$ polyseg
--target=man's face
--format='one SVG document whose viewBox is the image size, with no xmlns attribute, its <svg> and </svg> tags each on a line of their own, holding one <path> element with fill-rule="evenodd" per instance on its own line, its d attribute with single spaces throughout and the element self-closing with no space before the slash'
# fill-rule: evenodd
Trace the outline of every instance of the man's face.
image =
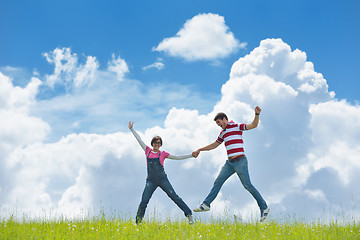
<svg viewBox="0 0 360 240">
<path fill-rule="evenodd" d="M 216 124 L 223 129 L 225 129 L 227 124 L 228 124 L 228 122 L 224 117 L 222 120 L 218 119 L 216 120 Z"/>
</svg>

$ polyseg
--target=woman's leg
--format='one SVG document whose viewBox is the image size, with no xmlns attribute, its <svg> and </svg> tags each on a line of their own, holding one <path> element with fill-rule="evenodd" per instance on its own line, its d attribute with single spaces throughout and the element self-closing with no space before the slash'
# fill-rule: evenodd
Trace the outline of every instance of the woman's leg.
<svg viewBox="0 0 360 240">
<path fill-rule="evenodd" d="M 176 193 L 172 186 L 167 177 L 165 177 L 160 181 L 159 186 L 177 205 L 184 213 L 186 217 L 187 216 L 192 215 L 192 211 L 190 209 L 186 204 Z"/>
<path fill-rule="evenodd" d="M 139 205 L 136 217 L 136 222 L 137 224 L 141 222 L 145 214 L 145 211 L 148 203 L 152 195 L 158 186 L 157 184 L 156 184 L 152 181 L 147 179 L 146 182 L 146 183 L 142 196 L 141 201 Z"/>
</svg>

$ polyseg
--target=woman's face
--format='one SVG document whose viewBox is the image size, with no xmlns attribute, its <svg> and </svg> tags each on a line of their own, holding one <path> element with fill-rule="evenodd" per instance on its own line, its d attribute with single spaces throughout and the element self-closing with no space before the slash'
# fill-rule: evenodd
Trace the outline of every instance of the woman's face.
<svg viewBox="0 0 360 240">
<path fill-rule="evenodd" d="M 159 151 L 159 150 L 161 146 L 161 141 L 159 140 L 155 141 L 154 140 L 152 147 L 153 147 L 153 151 Z"/>
</svg>

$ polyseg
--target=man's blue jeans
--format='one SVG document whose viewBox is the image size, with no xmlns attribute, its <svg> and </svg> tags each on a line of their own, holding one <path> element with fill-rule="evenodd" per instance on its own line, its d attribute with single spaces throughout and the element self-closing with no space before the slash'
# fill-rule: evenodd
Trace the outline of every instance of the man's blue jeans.
<svg viewBox="0 0 360 240">
<path fill-rule="evenodd" d="M 185 216 L 193 215 L 191 211 L 184 201 L 177 195 L 167 177 L 163 177 L 154 181 L 154 180 L 147 179 L 145 187 L 143 192 L 141 201 L 138 210 L 136 218 L 136 223 L 141 222 L 145 214 L 145 211 L 149 201 L 151 197 L 155 190 L 159 187 L 168 195 L 168 197 L 172 199 L 180 209 L 184 212 Z"/>
<path fill-rule="evenodd" d="M 231 163 L 228 159 L 225 164 L 222 168 L 219 174 L 214 183 L 213 187 L 208 195 L 204 201 L 205 204 L 210 207 L 210 205 L 219 193 L 220 189 L 226 180 L 232 175 L 236 172 L 242 183 L 245 189 L 249 191 L 256 200 L 260 210 L 264 210 L 268 207 L 265 201 L 257 190 L 252 184 L 250 180 L 248 169 L 248 164 L 246 156 L 241 156 L 239 161 Z"/>
</svg>

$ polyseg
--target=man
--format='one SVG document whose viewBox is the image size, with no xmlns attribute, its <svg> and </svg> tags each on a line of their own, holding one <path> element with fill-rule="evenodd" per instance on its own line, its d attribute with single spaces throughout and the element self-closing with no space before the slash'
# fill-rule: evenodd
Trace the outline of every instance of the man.
<svg viewBox="0 0 360 240">
<path fill-rule="evenodd" d="M 220 112 L 215 116 L 214 120 L 218 126 L 222 128 L 222 129 L 216 141 L 193 152 L 193 156 L 197 157 L 201 151 L 208 151 L 216 148 L 223 142 L 225 142 L 225 146 L 227 151 L 228 159 L 217 177 L 209 194 L 200 206 L 193 211 L 197 212 L 210 211 L 210 205 L 216 197 L 225 181 L 236 172 L 242 183 L 245 189 L 249 191 L 255 199 L 260 209 L 260 221 L 263 222 L 266 218 L 270 210 L 265 201 L 255 187 L 251 183 L 248 171 L 248 165 L 243 146 L 242 132 L 248 130 L 253 129 L 257 127 L 259 122 L 259 117 L 261 110 L 257 105 L 255 108 L 255 116 L 253 122 L 249 124 L 238 124 L 231 121 L 229 122 L 225 113 Z"/>
</svg>

